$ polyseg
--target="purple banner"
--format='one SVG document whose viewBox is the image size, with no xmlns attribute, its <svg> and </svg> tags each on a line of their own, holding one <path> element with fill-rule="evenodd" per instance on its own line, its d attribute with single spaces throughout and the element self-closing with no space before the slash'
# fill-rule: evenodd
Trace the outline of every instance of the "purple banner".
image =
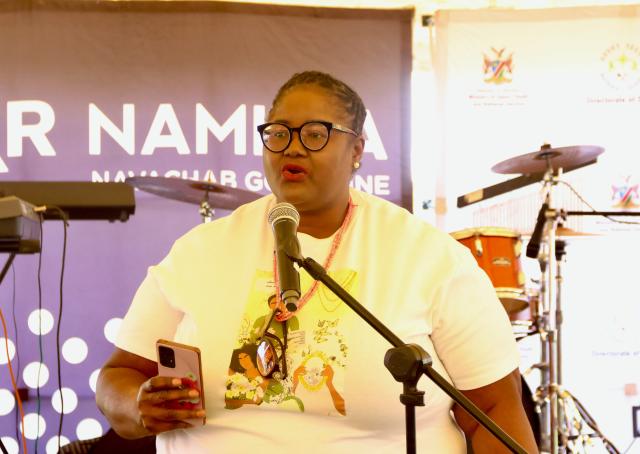
<svg viewBox="0 0 640 454">
<path fill-rule="evenodd" d="M 118 183 L 131 176 L 157 176 L 207 180 L 263 194 L 269 193 L 262 171 L 262 147 L 254 127 L 263 121 L 277 88 L 293 73 L 314 68 L 328 72 L 350 84 L 362 97 L 369 112 L 365 128 L 368 138 L 364 158 L 352 185 L 411 208 L 411 187 L 409 169 L 409 92 L 411 61 L 411 11 L 361 11 L 187 2 L 31 2 L 27 9 L 22 2 L 10 1 L 0 5 L 0 180 L 70 180 Z M 71 222 L 68 232 L 60 334 L 62 383 L 82 402 L 93 399 L 92 379 L 112 349 L 111 336 L 148 267 L 164 256 L 174 239 L 201 221 L 197 206 L 136 191 L 136 213 L 127 223 Z M 42 405 L 46 428 L 38 440 L 42 448 L 57 434 L 57 413 L 51 409 L 51 400 L 57 388 L 56 333 L 59 313 L 63 231 L 60 222 L 45 221 L 41 279 L 43 317 L 53 316 L 53 325 L 47 333 L 41 326 L 47 322 L 33 313 L 38 309 L 38 256 L 19 256 L 2 284 L 0 305 L 9 325 L 8 337 L 17 346 L 13 369 L 20 362 L 20 387 L 28 389 L 30 401 L 27 412 L 37 419 L 33 403 L 37 386 L 31 388 L 25 366 L 40 363 L 39 337 L 43 342 L 42 362 L 50 374 L 45 382 L 40 374 Z M 105 432 L 108 425 L 93 406 L 80 405 L 64 419 L 63 435 L 71 440 L 91 435 L 94 418 Z M 15 406 L 7 405 L 4 415 L 0 404 L 0 436 L 15 439 Z M 0 390 L 12 391 L 6 359 L 0 366 Z M 216 210 L 216 218 L 228 213 Z"/>
</svg>

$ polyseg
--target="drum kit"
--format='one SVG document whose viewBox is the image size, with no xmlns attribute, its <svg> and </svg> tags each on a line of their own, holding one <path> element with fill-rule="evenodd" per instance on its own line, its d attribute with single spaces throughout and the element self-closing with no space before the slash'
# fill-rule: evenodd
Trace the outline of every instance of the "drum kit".
<svg viewBox="0 0 640 454">
<path fill-rule="evenodd" d="M 525 374 L 536 368 L 540 373 L 540 384 L 532 395 L 523 378 L 523 403 L 541 451 L 552 453 L 585 453 L 598 444 L 611 453 L 619 453 L 618 449 L 604 436 L 593 419 L 579 401 L 562 386 L 562 328 L 563 320 L 561 290 L 562 276 L 562 264 L 566 251 L 565 246 L 570 238 L 586 234 L 562 227 L 568 212 L 553 207 L 553 191 L 563 173 L 595 163 L 604 149 L 593 146 L 575 146 L 555 149 L 546 144 L 538 151 L 514 157 L 497 164 L 491 170 L 505 174 L 521 174 L 517 178 L 458 197 L 458 208 L 537 182 L 542 182 L 543 203 L 527 247 L 527 256 L 538 260 L 541 272 L 539 280 L 533 281 L 533 288 L 528 288 L 521 266 L 522 238 L 519 232 L 501 227 L 484 227 L 470 228 L 450 233 L 454 238 L 471 250 L 479 265 L 488 275 L 503 306 L 510 318 L 515 338 L 519 341 L 530 336 L 540 336 L 540 359 Z"/>
</svg>

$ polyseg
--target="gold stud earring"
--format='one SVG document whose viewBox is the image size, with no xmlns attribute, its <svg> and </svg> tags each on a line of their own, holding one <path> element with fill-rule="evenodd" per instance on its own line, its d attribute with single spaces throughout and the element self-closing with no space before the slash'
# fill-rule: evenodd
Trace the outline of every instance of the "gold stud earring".
<svg viewBox="0 0 640 454">
<path fill-rule="evenodd" d="M 353 168 L 356 169 L 356 170 L 360 168 L 360 163 L 361 162 L 357 161 L 353 163 Z"/>
</svg>

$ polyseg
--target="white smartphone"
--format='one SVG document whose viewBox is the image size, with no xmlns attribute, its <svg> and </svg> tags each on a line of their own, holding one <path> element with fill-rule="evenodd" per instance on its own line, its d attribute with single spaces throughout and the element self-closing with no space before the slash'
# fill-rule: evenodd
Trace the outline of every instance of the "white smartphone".
<svg viewBox="0 0 640 454">
<path fill-rule="evenodd" d="M 158 363 L 158 375 L 163 376 L 176 377 L 181 379 L 183 386 L 188 388 L 197 389 L 200 393 L 198 397 L 190 400 L 181 400 L 171 404 L 171 408 L 194 410 L 205 409 L 204 392 L 202 377 L 201 357 L 200 350 L 196 347 L 178 343 L 162 339 L 159 339 L 156 344 Z M 207 417 L 187 419 L 186 422 L 195 425 L 204 425 Z"/>
</svg>

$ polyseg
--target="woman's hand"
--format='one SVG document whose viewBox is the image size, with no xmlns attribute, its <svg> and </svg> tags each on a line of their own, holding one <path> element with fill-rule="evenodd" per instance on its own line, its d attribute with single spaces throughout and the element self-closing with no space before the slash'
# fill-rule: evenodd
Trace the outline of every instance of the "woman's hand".
<svg viewBox="0 0 640 454">
<path fill-rule="evenodd" d="M 191 427 L 184 419 L 193 418 L 201 419 L 204 414 L 190 408 L 191 400 L 199 397 L 198 391 L 185 386 L 181 388 L 182 382 L 179 378 L 159 377 L 157 363 L 121 349 L 116 348 L 101 370 L 97 381 L 96 400 L 98 407 L 108 420 L 111 427 L 122 437 L 128 439 L 135 439 L 170 430 Z"/>
<path fill-rule="evenodd" d="M 191 400 L 199 397 L 199 390 L 183 387 L 181 379 L 177 378 L 155 376 L 143 382 L 138 391 L 137 398 L 137 405 L 140 423 L 151 435 L 172 430 L 193 427 L 185 420 L 192 419 L 198 419 L 205 416 L 205 411 L 191 409 Z"/>
</svg>

